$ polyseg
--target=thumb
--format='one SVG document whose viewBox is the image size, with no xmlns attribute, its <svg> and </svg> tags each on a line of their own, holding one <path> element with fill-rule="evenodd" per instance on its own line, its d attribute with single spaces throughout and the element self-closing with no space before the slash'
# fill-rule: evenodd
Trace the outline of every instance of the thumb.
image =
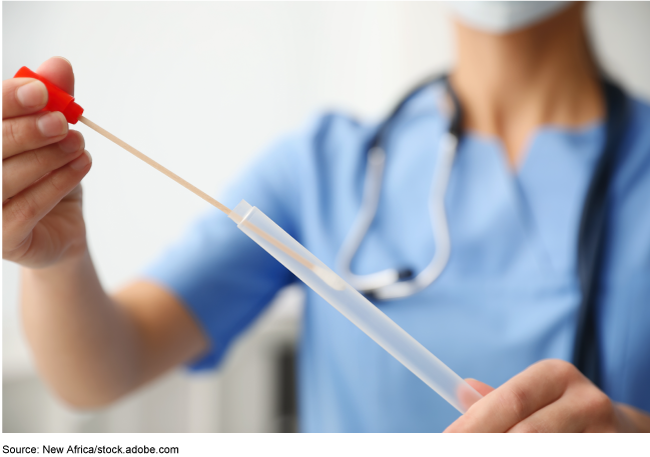
<svg viewBox="0 0 650 457">
<path fill-rule="evenodd" d="M 478 392 L 482 398 L 483 397 L 495 389 L 486 384 L 471 378 L 464 379 L 467 384 L 462 384 L 457 392 L 458 398 L 461 404 L 465 409 L 469 409 L 474 403 L 478 401 L 476 397 L 476 392 Z M 475 392 L 467 387 L 467 385 L 476 391 Z"/>
<path fill-rule="evenodd" d="M 491 392 L 495 390 L 496 389 L 480 381 L 470 378 L 468 378 L 464 380 L 478 392 L 483 396 L 484 396 Z"/>
<path fill-rule="evenodd" d="M 40 75 L 46 78 L 54 84 L 71 95 L 74 95 L 74 76 L 71 64 L 68 60 L 62 57 L 52 57 L 40 65 L 36 71 Z"/>
</svg>

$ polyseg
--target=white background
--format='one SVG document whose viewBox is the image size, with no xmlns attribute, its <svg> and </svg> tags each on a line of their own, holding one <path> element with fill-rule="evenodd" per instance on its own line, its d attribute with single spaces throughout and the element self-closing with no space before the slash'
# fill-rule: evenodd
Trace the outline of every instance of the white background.
<svg viewBox="0 0 650 457">
<path fill-rule="evenodd" d="M 323 109 L 339 109 L 365 119 L 379 118 L 413 83 L 453 65 L 453 30 L 443 3 L 109 3 L 3 3 L 3 80 L 11 77 L 23 64 L 35 70 L 43 60 L 58 54 L 71 60 L 75 72 L 77 102 L 84 107 L 86 116 L 215 197 L 223 186 L 270 141 L 293 129 Z M 109 291 L 128 281 L 177 236 L 197 214 L 210 208 L 206 203 L 79 123 L 93 160 L 93 168 L 84 180 L 84 207 L 91 251 L 101 280 Z M 634 93 L 650 100 L 650 3 L 599 3 L 590 5 L 588 17 L 594 48 L 603 67 Z M 17 306 L 19 271 L 15 265 L 3 261 L 3 352 L 5 373 L 29 369 L 29 357 L 22 342 Z M 243 422 L 242 429 L 255 429 L 256 425 Z M 163 418 L 155 427 L 166 428 Z"/>
</svg>

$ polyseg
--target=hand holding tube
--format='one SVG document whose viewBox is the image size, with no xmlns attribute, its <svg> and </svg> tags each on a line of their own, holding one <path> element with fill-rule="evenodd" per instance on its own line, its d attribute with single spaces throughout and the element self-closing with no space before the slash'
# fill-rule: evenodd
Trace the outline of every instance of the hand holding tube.
<svg viewBox="0 0 650 457">
<path fill-rule="evenodd" d="M 458 419 L 446 429 L 446 432 L 619 432 L 650 431 L 650 416 L 630 406 L 615 403 L 609 397 L 578 371 L 575 366 L 565 361 L 549 359 L 536 363 L 512 378 L 496 389 L 475 380 L 467 380 L 484 397 L 473 405 L 466 414 Z"/>
</svg>

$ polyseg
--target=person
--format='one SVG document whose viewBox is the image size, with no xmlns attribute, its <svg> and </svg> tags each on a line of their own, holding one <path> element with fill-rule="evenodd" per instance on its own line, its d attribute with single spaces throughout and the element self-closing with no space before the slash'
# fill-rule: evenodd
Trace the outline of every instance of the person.
<svg viewBox="0 0 650 457">
<path fill-rule="evenodd" d="M 602 385 L 598 388 L 569 362 L 580 298 L 576 259 L 579 218 L 587 189 L 606 138 L 605 105 L 599 70 L 587 46 L 583 2 L 567 6 L 500 17 L 459 10 L 455 22 L 458 59 L 448 79 L 463 109 L 463 130 L 445 198 L 452 249 L 447 266 L 434 283 L 407 298 L 375 302 L 380 309 L 462 376 L 480 379 L 467 381 L 484 396 L 461 417 L 429 388 L 312 291 L 307 292 L 298 362 L 300 425 L 302 431 L 436 431 L 463 432 L 650 431 L 650 354 L 650 281 L 650 212 L 646 211 L 650 185 L 650 105 L 628 97 L 630 112 L 609 196 L 612 206 L 598 303 Z M 60 112 L 42 112 L 47 96 L 43 84 L 30 78 L 3 81 L 3 257 L 23 266 L 21 306 L 26 334 L 41 374 L 66 403 L 82 409 L 104 406 L 182 363 L 199 370 L 217 366 L 233 339 L 257 317 L 278 290 L 296 280 L 290 273 L 245 236 L 217 210 L 209 211 L 133 282 L 112 295 L 105 292 L 94 269 L 86 240 L 80 182 L 92 166 L 82 135 L 68 127 Z M 277 142 L 230 187 L 221 200 L 231 208 L 242 198 L 258 207 L 328 265 L 335 266 L 337 254 L 359 210 L 368 146 L 378 124 L 359 122 L 344 114 L 328 113 L 309 122 L 304 129 Z M 393 122 L 385 140 L 387 160 L 378 212 L 351 266 L 362 275 L 406 264 L 421 272 L 435 251 L 427 207 L 438 143 L 448 124 L 445 87 L 435 82 L 408 99 Z M 51 57 L 36 71 L 72 94 L 75 80 L 69 61 Z"/>
</svg>

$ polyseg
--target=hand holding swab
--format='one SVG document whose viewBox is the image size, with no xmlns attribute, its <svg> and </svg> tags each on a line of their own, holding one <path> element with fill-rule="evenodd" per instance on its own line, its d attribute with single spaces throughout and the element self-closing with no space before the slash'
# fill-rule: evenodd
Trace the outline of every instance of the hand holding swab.
<svg viewBox="0 0 650 457">
<path fill-rule="evenodd" d="M 75 124 L 79 121 L 124 149 L 157 170 L 192 192 L 224 213 L 237 223 L 242 222 L 240 217 L 232 212 L 229 208 L 196 187 L 149 157 L 125 142 L 82 115 L 85 110 L 74 101 L 74 97 L 64 91 L 42 76 L 32 71 L 26 67 L 22 67 L 14 77 L 23 77 L 36 79 L 45 84 L 48 92 L 48 100 L 45 110 L 62 112 L 69 123 Z M 321 268 L 299 255 L 271 236 L 248 221 L 243 221 L 249 228 L 276 247 L 306 267 L 313 271 L 332 287 L 336 288 L 341 284 L 334 280 L 325 272 L 320 272 Z"/>
</svg>

